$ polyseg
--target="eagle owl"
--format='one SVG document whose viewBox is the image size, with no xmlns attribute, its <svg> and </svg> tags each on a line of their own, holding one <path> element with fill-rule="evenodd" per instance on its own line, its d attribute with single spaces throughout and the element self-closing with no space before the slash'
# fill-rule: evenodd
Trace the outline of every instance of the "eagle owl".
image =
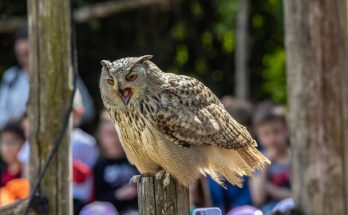
<svg viewBox="0 0 348 215">
<path fill-rule="evenodd" d="M 101 97 L 108 112 L 113 120 L 120 139 L 129 161 L 136 166 L 140 173 L 154 175 L 158 178 L 165 176 L 163 183 L 168 184 L 170 174 L 182 184 L 187 186 L 203 175 L 209 175 L 223 187 L 223 178 L 238 186 L 242 186 L 242 175 L 252 175 L 255 170 L 262 168 L 270 162 L 256 148 L 257 144 L 245 128 L 234 120 L 227 112 L 212 91 L 196 79 L 186 76 L 163 72 L 151 61 L 152 55 L 124 58 L 111 62 L 107 60 L 101 60 L 102 70 L 100 82 Z"/>
</svg>

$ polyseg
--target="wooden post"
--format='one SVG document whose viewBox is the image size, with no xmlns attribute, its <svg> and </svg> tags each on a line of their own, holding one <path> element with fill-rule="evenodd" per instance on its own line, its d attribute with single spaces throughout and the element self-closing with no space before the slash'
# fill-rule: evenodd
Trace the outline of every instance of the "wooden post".
<svg viewBox="0 0 348 215">
<path fill-rule="evenodd" d="M 335 215 L 348 214 L 348 121 L 348 71 L 347 62 L 348 58 L 347 39 L 347 2 L 340 0 L 323 1 L 313 0 L 285 0 L 286 42 L 288 88 L 292 153 L 292 164 L 293 170 L 292 180 L 293 196 L 297 205 L 302 212 L 307 215 L 313 214 L 318 215 L 330 214 Z"/>
<path fill-rule="evenodd" d="M 31 153 L 30 162 L 30 174 L 31 186 L 35 183 L 44 163 L 47 159 L 57 137 L 62 128 L 63 119 L 68 108 L 72 91 L 71 33 L 70 0 L 29 0 L 28 5 L 29 34 L 30 42 L 30 98 L 28 116 L 29 116 L 31 133 L 30 134 Z M 72 214 L 71 176 L 71 162 L 70 145 L 69 136 L 71 127 L 70 125 L 56 156 L 51 163 L 47 172 L 41 183 L 40 192 L 49 199 L 49 215 L 68 215 Z"/>
<path fill-rule="evenodd" d="M 138 196 L 139 214 L 142 215 L 188 215 L 190 210 L 189 197 L 189 192 L 187 188 L 180 184 L 175 179 L 171 178 L 170 183 L 167 187 L 163 187 L 163 180 L 158 180 L 154 177 L 143 176 L 138 184 Z"/>
</svg>

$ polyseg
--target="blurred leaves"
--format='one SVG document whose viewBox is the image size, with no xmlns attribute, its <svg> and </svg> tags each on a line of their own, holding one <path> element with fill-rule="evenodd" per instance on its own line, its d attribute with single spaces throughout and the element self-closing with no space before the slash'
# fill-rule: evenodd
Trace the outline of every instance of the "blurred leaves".
<svg viewBox="0 0 348 215">
<path fill-rule="evenodd" d="M 252 98 L 256 99 L 256 100 L 272 98 L 273 101 L 284 103 L 286 102 L 286 81 L 285 70 L 284 41 L 283 8 L 281 0 L 267 0 L 261 1 L 255 0 L 251 0 L 251 21 L 250 32 L 251 42 L 250 40 L 251 55 L 249 61 L 251 94 Z"/>
<path fill-rule="evenodd" d="M 174 25 L 171 31 L 171 34 L 173 38 L 179 41 L 181 41 L 185 40 L 188 36 L 188 27 L 185 23 L 181 22 L 177 22 L 179 23 L 176 23 L 176 25 Z"/>
<path fill-rule="evenodd" d="M 176 72 L 184 74 L 191 74 L 193 71 L 195 75 L 220 95 L 228 93 L 233 95 L 234 71 L 234 53 L 236 46 L 236 22 L 238 9 L 240 0 L 217 0 L 213 1 L 203 0 L 193 0 L 191 1 L 181 1 L 181 8 L 172 28 L 171 33 L 175 47 L 175 59 L 173 67 L 177 68 Z M 251 0 L 251 10 L 249 22 L 251 39 L 250 43 L 251 53 L 249 64 L 251 77 L 251 96 L 255 100 L 270 98 L 277 102 L 286 103 L 286 85 L 284 68 L 285 60 L 283 42 L 283 17 L 282 4 L 281 0 L 267 0 L 261 1 L 255 0 Z"/>
<path fill-rule="evenodd" d="M 233 50 L 234 52 L 235 44 L 235 35 L 233 31 L 229 31 L 225 32 L 222 40 L 223 48 L 224 51 L 228 53 L 232 53 Z"/>
<path fill-rule="evenodd" d="M 91 20 L 87 24 L 76 24 L 79 67 L 80 73 L 95 98 L 99 101 L 98 84 L 100 65 L 100 59 L 115 59 L 128 56 L 137 56 L 145 54 L 154 54 L 154 61 L 162 69 L 169 72 L 194 76 L 205 83 L 219 96 L 226 94 L 234 94 L 234 63 L 236 43 L 236 27 L 237 13 L 240 0 L 176 0 L 170 6 L 170 10 L 164 10 L 160 7 L 146 7 L 113 15 L 102 19 Z M 250 46 L 250 56 L 249 63 L 251 95 L 252 100 L 258 100 L 270 98 L 278 102 L 286 102 L 285 79 L 284 67 L 285 61 L 283 42 L 283 13 L 281 0 L 250 0 L 250 16 L 249 20 Z M 2 65 L 0 67 L 7 67 L 15 63 L 12 42 L 12 35 L 0 35 L 0 41 Z M 9 15 L 26 15 L 26 7 L 21 0 L 0 0 L 0 8 L 2 16 Z M 75 8 L 101 2 L 100 0 L 77 0 L 73 3 Z"/>
<path fill-rule="evenodd" d="M 218 70 L 216 70 L 212 72 L 211 75 L 212 80 L 217 82 L 222 80 L 223 79 L 223 75 L 222 71 Z"/>
<path fill-rule="evenodd" d="M 199 19 L 203 17 L 204 15 L 204 11 L 201 5 L 198 1 L 194 1 L 191 5 L 191 9 L 192 13 L 196 19 Z"/>
<path fill-rule="evenodd" d="M 252 19 L 251 23 L 253 28 L 257 29 L 261 29 L 263 26 L 263 17 L 260 15 L 257 14 L 253 16 Z"/>
<path fill-rule="evenodd" d="M 235 25 L 236 23 L 239 0 L 215 0 L 214 2 L 218 13 L 220 17 L 220 21 L 215 24 L 215 30 L 217 34 L 220 38 L 222 38 L 226 32 L 232 30 L 230 29 L 235 29 Z"/>
<path fill-rule="evenodd" d="M 187 48 L 185 45 L 179 45 L 177 46 L 176 57 L 176 61 L 179 65 L 183 65 L 184 64 L 188 61 L 189 55 Z"/>
<path fill-rule="evenodd" d="M 270 95 L 272 100 L 279 103 L 286 103 L 286 85 L 285 62 L 285 51 L 284 49 L 280 49 L 271 54 L 268 54 L 263 57 L 263 63 L 264 67 L 263 74 L 263 85 L 262 87 L 264 91 Z"/>
</svg>

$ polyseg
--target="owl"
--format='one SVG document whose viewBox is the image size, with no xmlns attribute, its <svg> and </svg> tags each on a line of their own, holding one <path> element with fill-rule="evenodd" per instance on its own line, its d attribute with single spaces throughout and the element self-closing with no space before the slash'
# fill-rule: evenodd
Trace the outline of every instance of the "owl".
<svg viewBox="0 0 348 215">
<path fill-rule="evenodd" d="M 227 112 L 217 97 L 211 90 L 199 81 L 191 77 L 162 72 L 151 60 L 151 55 L 144 56 L 124 58 L 111 62 L 107 60 L 101 60 L 102 68 L 100 83 L 100 89 L 103 102 L 114 123 L 127 157 L 130 162 L 135 165 L 142 175 L 154 175 L 159 179 L 163 179 L 164 185 L 168 185 L 170 175 L 177 179 L 181 184 L 188 186 L 202 175 L 209 175 L 223 187 L 225 179 L 231 183 L 242 187 L 242 176 L 254 174 L 255 170 L 263 168 L 270 163 L 268 159 L 256 149 L 256 141 L 251 137 L 246 128 L 234 120 Z"/>
</svg>

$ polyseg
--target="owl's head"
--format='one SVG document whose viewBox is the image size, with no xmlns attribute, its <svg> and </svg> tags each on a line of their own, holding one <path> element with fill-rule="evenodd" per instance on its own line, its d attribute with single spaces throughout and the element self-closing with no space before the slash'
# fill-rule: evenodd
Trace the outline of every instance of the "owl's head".
<svg viewBox="0 0 348 215">
<path fill-rule="evenodd" d="M 156 67 L 153 63 L 149 61 L 153 56 L 151 55 L 147 55 L 139 57 L 131 57 L 119 59 L 115 61 L 111 62 L 107 60 L 101 60 L 102 70 L 100 82 L 100 86 L 101 94 L 104 104 L 106 108 L 115 109 L 119 111 L 124 111 L 128 108 L 133 104 L 134 105 L 143 96 L 146 91 L 148 87 L 152 85 L 151 78 L 153 71 L 154 67 Z"/>
</svg>

